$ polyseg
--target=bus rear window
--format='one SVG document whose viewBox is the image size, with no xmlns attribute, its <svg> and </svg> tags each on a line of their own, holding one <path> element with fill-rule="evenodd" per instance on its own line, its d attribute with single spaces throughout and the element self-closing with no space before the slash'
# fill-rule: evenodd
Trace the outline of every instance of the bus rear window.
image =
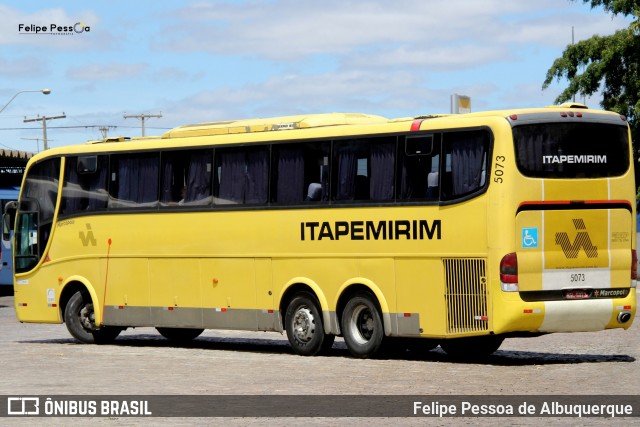
<svg viewBox="0 0 640 427">
<path fill-rule="evenodd" d="M 539 123 L 515 126 L 513 132 L 517 164 L 521 173 L 528 177 L 547 178 L 595 178 L 619 176 L 625 173 L 629 167 L 629 143 L 627 126 L 623 126 L 599 123 Z"/>
</svg>

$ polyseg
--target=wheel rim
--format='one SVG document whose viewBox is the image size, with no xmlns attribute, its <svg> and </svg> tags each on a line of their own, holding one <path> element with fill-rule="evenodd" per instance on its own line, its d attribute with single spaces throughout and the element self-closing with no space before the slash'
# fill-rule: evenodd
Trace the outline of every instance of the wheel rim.
<svg viewBox="0 0 640 427">
<path fill-rule="evenodd" d="M 79 313 L 79 319 L 81 324 L 84 329 L 88 331 L 92 331 L 96 329 L 95 326 L 95 315 L 92 304 L 85 304 L 81 309 Z"/>
<path fill-rule="evenodd" d="M 353 310 L 349 324 L 352 332 L 352 336 L 358 344 L 366 344 L 372 337 L 375 331 L 375 323 L 372 311 L 366 306 L 362 305 Z"/>
<path fill-rule="evenodd" d="M 313 315 L 309 308 L 305 307 L 300 307 L 296 312 L 293 321 L 293 328 L 295 336 L 298 341 L 306 343 L 310 341 L 313 337 L 315 332 L 315 320 Z"/>
</svg>

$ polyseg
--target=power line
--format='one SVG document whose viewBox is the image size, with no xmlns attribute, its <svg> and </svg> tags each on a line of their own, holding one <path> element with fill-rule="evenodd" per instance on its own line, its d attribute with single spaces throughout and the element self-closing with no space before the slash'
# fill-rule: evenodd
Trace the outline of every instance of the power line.
<svg viewBox="0 0 640 427">
<path fill-rule="evenodd" d="M 128 129 L 137 129 L 139 126 L 107 125 L 75 125 L 71 126 L 47 126 L 47 129 L 79 129 L 94 128 L 98 128 L 106 126 L 112 128 L 116 128 L 116 127 Z M 0 128 L 0 131 L 30 130 L 40 129 L 41 128 L 29 127 L 15 127 L 13 128 Z M 169 130 L 174 128 L 168 127 L 148 127 L 148 126 L 144 128 L 146 129 Z"/>
<path fill-rule="evenodd" d="M 31 119 L 26 119 L 22 121 L 25 122 L 29 122 L 42 121 L 43 129 L 43 140 L 44 150 L 48 150 L 47 137 L 47 130 L 46 121 L 49 120 L 59 119 L 66 118 L 66 115 L 63 114 L 59 116 L 48 117 L 44 116 Z"/>
<path fill-rule="evenodd" d="M 118 127 L 114 126 L 101 126 L 97 129 L 101 132 L 103 140 L 106 140 L 107 138 L 107 134 L 110 128 L 111 129 L 115 129 Z"/>
<path fill-rule="evenodd" d="M 36 141 L 37 152 L 40 152 L 39 145 L 39 140 L 40 142 L 41 138 L 20 138 L 21 140 L 25 140 Z M 54 140 L 52 140 L 52 139 L 48 139 L 49 142 Z"/>
<path fill-rule="evenodd" d="M 133 118 L 137 118 L 141 120 L 141 125 L 142 135 L 144 138 L 145 134 L 145 119 L 150 118 L 161 118 L 163 114 L 146 114 L 144 113 L 136 115 L 127 115 L 126 113 L 123 115 L 124 119 Z"/>
</svg>

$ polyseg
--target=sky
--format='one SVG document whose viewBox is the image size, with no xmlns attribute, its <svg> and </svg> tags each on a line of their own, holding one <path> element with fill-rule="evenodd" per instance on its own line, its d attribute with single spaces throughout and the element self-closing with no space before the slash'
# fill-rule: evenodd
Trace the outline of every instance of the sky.
<svg viewBox="0 0 640 427">
<path fill-rule="evenodd" d="M 552 105 L 567 81 L 561 81 L 542 91 L 546 72 L 573 39 L 577 42 L 595 34 L 608 35 L 630 24 L 629 18 L 612 16 L 581 1 L 557 0 L 515 1 L 493 0 L 276 0 L 154 1 L 140 0 L 46 1 L 15 0 L 0 2 L 0 109 L 20 91 L 51 89 L 49 96 L 38 92 L 20 92 L 0 114 L 0 148 L 35 152 L 43 149 L 42 121 L 24 122 L 25 118 L 67 116 L 63 119 L 47 120 L 48 147 L 76 144 L 102 138 L 102 126 L 109 136 L 141 136 L 141 119 L 123 116 L 152 115 L 145 120 L 146 135 L 159 135 L 174 127 L 192 123 L 299 114 L 337 112 L 360 112 L 393 118 L 450 112 L 450 96 L 455 93 L 471 97 L 471 111 Z M 591 108 L 599 108 L 600 95 L 582 100 Z"/>
</svg>

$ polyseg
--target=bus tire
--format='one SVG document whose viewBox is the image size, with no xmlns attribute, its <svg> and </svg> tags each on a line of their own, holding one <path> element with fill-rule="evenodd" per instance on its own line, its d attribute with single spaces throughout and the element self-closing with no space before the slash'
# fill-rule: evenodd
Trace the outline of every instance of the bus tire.
<svg viewBox="0 0 640 427">
<path fill-rule="evenodd" d="M 335 336 L 325 334 L 321 312 L 316 298 L 311 294 L 307 292 L 301 292 L 295 296 L 287 306 L 285 317 L 285 325 L 289 342 L 295 353 L 305 356 L 312 356 L 328 350 L 332 347 Z"/>
<path fill-rule="evenodd" d="M 187 342 L 192 340 L 196 338 L 201 335 L 204 329 L 192 328 L 183 328 L 161 327 L 157 327 L 156 329 L 161 335 L 167 339 L 178 342 Z"/>
<path fill-rule="evenodd" d="M 98 329 L 94 330 L 92 333 L 94 337 L 94 344 L 107 344 L 113 342 L 125 328 L 118 327 L 112 326 L 103 326 Z"/>
<path fill-rule="evenodd" d="M 347 303 L 343 312 L 341 326 L 345 343 L 353 356 L 360 358 L 366 358 L 371 356 L 379 350 L 385 337 L 384 328 L 380 312 L 373 296 L 367 292 L 361 292 L 354 295 Z"/>
<path fill-rule="evenodd" d="M 91 298 L 78 290 L 69 300 L 65 308 L 64 316 L 66 327 L 72 336 L 82 343 L 91 344 L 102 344 L 111 342 L 119 335 L 123 328 L 118 327 L 104 326 L 98 328 L 95 324 L 95 314 Z"/>
<path fill-rule="evenodd" d="M 476 359 L 486 357 L 498 350 L 504 339 L 504 337 L 493 335 L 486 336 L 470 337 L 443 340 L 440 344 L 441 348 L 449 355 L 455 358 L 464 359 Z"/>
</svg>

